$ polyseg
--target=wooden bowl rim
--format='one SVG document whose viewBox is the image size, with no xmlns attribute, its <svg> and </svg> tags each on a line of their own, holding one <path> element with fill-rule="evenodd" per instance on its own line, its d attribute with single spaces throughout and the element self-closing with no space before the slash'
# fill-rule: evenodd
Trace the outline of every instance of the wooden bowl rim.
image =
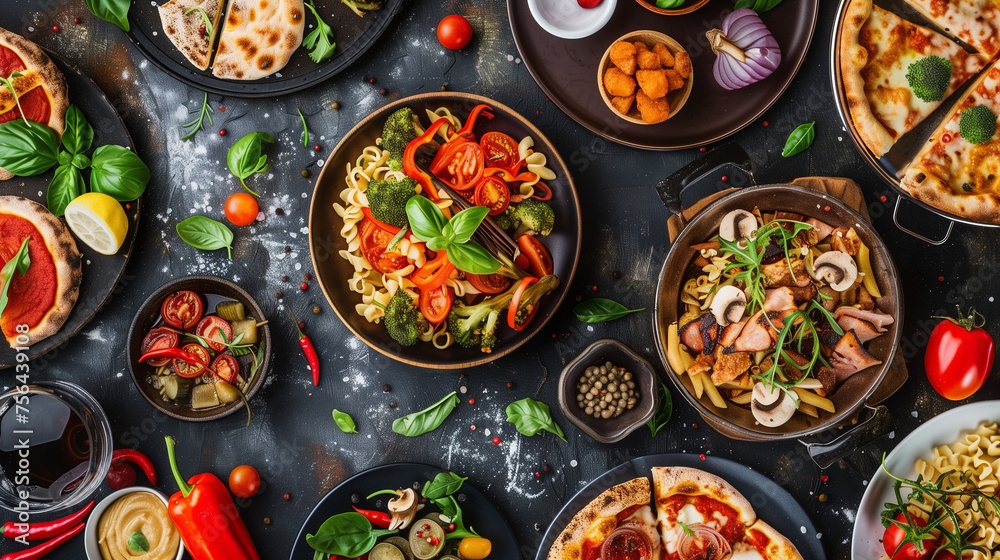
<svg viewBox="0 0 1000 560">
<path fill-rule="evenodd" d="M 693 89 L 694 73 L 693 68 L 685 82 L 684 88 L 676 92 L 669 92 L 667 95 L 668 103 L 672 97 L 678 102 L 671 104 L 671 110 L 667 119 L 656 123 L 647 123 L 639 117 L 630 116 L 634 112 L 639 114 L 634 101 L 629 114 L 622 114 L 611 105 L 611 100 L 603 84 L 603 75 L 612 63 L 610 59 L 610 50 L 615 43 L 623 41 L 633 42 L 639 40 L 649 44 L 650 38 L 655 39 L 653 44 L 662 43 L 667 46 L 673 55 L 679 52 L 686 52 L 681 43 L 672 37 L 661 32 L 650 30 L 635 30 L 619 37 L 608 46 L 603 55 L 599 64 L 597 80 L 600 94 L 602 99 L 610 111 L 616 116 L 631 123 L 643 125 L 653 125 L 666 123 L 684 107 Z"/>
<path fill-rule="evenodd" d="M 709 0 L 699 0 L 688 6 L 672 10 L 660 8 L 653 3 L 647 0 L 635 0 L 643 7 L 652 12 L 660 15 L 675 16 L 685 15 L 695 11 L 707 4 Z"/>
</svg>

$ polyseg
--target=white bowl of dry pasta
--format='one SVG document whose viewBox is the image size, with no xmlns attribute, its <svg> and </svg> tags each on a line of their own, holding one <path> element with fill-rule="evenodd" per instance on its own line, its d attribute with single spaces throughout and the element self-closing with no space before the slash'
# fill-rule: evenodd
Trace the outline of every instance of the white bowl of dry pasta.
<svg viewBox="0 0 1000 560">
<path fill-rule="evenodd" d="M 308 223 L 313 266 L 327 300 L 346 326 L 371 348 L 398 361 L 429 368 L 460 368 L 486 363 L 511 352 L 540 331 L 567 294 L 579 258 L 581 234 L 579 201 L 566 165 L 545 136 L 525 118 L 494 100 L 465 93 L 438 92 L 403 98 L 372 113 L 345 135 L 325 164 L 315 186 Z"/>
<path fill-rule="evenodd" d="M 938 414 L 908 435 L 885 457 L 884 466 L 873 473 L 857 511 L 851 548 L 853 560 L 888 558 L 883 540 L 893 543 L 891 537 L 884 539 L 887 528 L 882 523 L 883 513 L 908 525 L 906 517 L 897 517 L 905 507 L 911 523 L 935 526 L 938 519 L 945 518 L 940 527 L 932 530 L 936 542 L 928 542 L 928 550 L 935 558 L 994 559 L 1000 557 L 1000 504 L 996 495 L 1000 482 L 1000 400 L 972 403 Z M 946 549 L 953 543 L 965 553 L 947 556 L 956 549 Z M 924 489 L 915 490 L 918 479 Z"/>
<path fill-rule="evenodd" d="M 899 343 L 902 319 L 902 296 L 896 268 L 882 240 L 866 220 L 831 195 L 792 185 L 764 185 L 736 191 L 709 205 L 688 223 L 672 245 L 660 275 L 653 322 L 659 353 L 677 389 L 711 426 L 729 437 L 747 440 L 777 440 L 808 436 L 850 421 L 885 377 Z"/>
</svg>

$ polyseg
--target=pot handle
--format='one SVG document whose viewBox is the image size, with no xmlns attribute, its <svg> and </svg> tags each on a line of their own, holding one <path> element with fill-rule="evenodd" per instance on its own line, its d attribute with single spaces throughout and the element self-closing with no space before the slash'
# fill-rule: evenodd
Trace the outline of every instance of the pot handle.
<svg viewBox="0 0 1000 560">
<path fill-rule="evenodd" d="M 709 151 L 704 155 L 678 170 L 658 183 L 655 188 L 665 207 L 675 214 L 680 214 L 683 207 L 690 206 L 708 194 L 727 188 L 748 186 L 754 184 L 752 164 L 750 158 L 738 143 L 728 142 Z M 696 186 L 688 196 L 682 193 L 690 186 Z M 723 175 L 727 175 L 727 182 L 720 181 Z"/>
<path fill-rule="evenodd" d="M 937 246 L 946 242 L 949 238 L 955 223 L 953 220 L 948 220 L 949 223 L 948 228 L 943 238 L 939 240 L 934 240 L 905 227 L 900 223 L 898 215 L 900 204 L 903 200 L 903 196 L 898 196 L 896 202 L 893 213 L 893 219 L 897 228 L 906 233 L 929 244 Z"/>
<path fill-rule="evenodd" d="M 858 423 L 830 441 L 826 442 L 807 441 L 803 439 L 798 439 L 806 448 L 807 452 L 814 463 L 822 469 L 826 469 L 838 461 L 845 458 L 888 432 L 891 425 L 891 416 L 884 404 L 873 408 L 866 403 L 861 412 Z"/>
</svg>

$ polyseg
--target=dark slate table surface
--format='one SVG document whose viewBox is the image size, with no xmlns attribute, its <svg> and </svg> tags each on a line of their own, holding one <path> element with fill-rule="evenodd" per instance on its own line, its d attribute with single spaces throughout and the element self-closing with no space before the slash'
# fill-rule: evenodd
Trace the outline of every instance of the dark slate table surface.
<svg viewBox="0 0 1000 560">
<path fill-rule="evenodd" d="M 3 0 L 0 26 L 20 33 L 77 64 L 106 92 L 124 119 L 154 177 L 145 195 L 138 242 L 119 290 L 78 337 L 33 364 L 34 376 L 78 382 L 94 394 L 108 413 L 120 447 L 136 447 L 151 456 L 160 472 L 162 491 L 173 493 L 162 438 L 169 433 L 180 441 L 180 460 L 188 476 L 208 470 L 224 478 L 239 463 L 256 465 L 266 482 L 262 493 L 241 505 L 243 516 L 264 558 L 284 558 L 309 511 L 327 491 L 351 474 L 383 463 L 421 461 L 463 473 L 492 499 L 514 529 L 526 558 L 533 557 L 545 529 L 563 503 L 586 483 L 628 458 L 663 452 L 705 453 L 737 460 L 772 477 L 802 503 L 815 524 L 829 558 L 847 559 L 855 510 L 879 456 L 924 421 L 955 405 L 933 393 L 923 372 L 922 353 L 935 314 L 974 303 L 989 319 L 992 335 L 1000 335 L 1000 314 L 993 299 L 1000 249 L 994 229 L 957 225 L 948 243 L 934 248 L 897 230 L 890 215 L 897 195 L 868 168 L 842 129 L 834 105 L 827 64 L 835 2 L 824 0 L 809 56 L 793 85 L 764 117 L 733 137 L 752 155 L 759 183 L 780 182 L 807 175 L 847 176 L 863 187 L 876 227 L 891 248 L 902 277 L 906 307 L 903 337 L 911 380 L 886 403 L 893 416 L 892 432 L 824 472 L 810 462 L 799 443 L 749 443 L 730 440 L 709 429 L 677 394 L 671 425 L 653 440 L 644 427 L 614 446 L 597 444 L 556 413 L 570 443 L 549 436 L 523 437 L 504 418 L 507 403 L 531 395 L 558 411 L 555 382 L 563 365 L 591 342 L 608 336 L 624 341 L 659 367 L 649 311 L 590 328 L 578 322 L 565 304 L 545 334 L 495 363 L 464 371 L 429 371 L 392 362 L 356 340 L 329 308 L 315 282 L 302 294 L 295 287 L 311 268 L 306 223 L 313 182 L 299 175 L 307 165 L 314 170 L 338 139 L 370 111 L 398 97 L 446 87 L 490 96 L 530 117 L 572 164 L 584 215 L 583 252 L 572 293 L 613 297 L 628 305 L 652 307 L 657 276 L 668 247 L 665 225 L 668 214 L 652 188 L 659 180 L 699 156 L 698 151 L 650 152 L 627 148 L 596 137 L 559 111 L 533 82 L 514 45 L 502 0 L 423 0 L 409 3 L 376 46 L 347 72 L 305 91 L 276 99 L 210 98 L 213 106 L 224 105 L 213 128 L 189 144 L 179 141 L 180 125 L 203 97 L 145 61 L 118 29 L 89 15 L 82 0 Z M 125 361 L 125 334 L 138 304 L 159 285 L 177 276 L 208 273 L 232 278 L 255 295 L 275 321 L 275 360 L 270 379 L 252 402 L 253 424 L 246 429 L 242 413 L 208 424 L 183 423 L 155 413 L 134 388 Z M 265 221 L 237 232 L 233 262 L 222 253 L 202 253 L 178 241 L 173 225 L 192 211 L 219 216 L 225 196 L 240 189 L 224 166 L 230 140 L 257 129 L 279 138 L 268 177 L 257 179 Z M 389 425 L 400 412 L 418 409 L 461 387 L 464 402 L 437 432 L 411 440 L 394 434 Z M 304 317 L 323 364 L 321 387 L 313 389 L 292 328 L 272 294 L 283 288 L 302 310 L 319 304 L 323 313 Z M 455 54 L 441 49 L 433 34 L 438 19 L 453 11 L 469 16 L 477 33 L 471 46 Z M 799 123 L 816 120 L 817 139 L 810 150 L 788 160 L 779 155 L 786 136 Z M 306 114 L 323 150 L 317 154 L 296 144 L 300 129 L 296 107 Z M 902 219 L 938 234 L 946 224 L 910 205 Z M 358 420 L 360 435 L 340 434 L 329 415 L 332 408 L 348 411 Z M 83 557 L 82 538 L 50 556 L 55 559 Z M 1000 385 L 992 377 L 972 400 L 1000 398 Z M 544 463 L 552 466 L 551 474 L 535 478 Z M 378 78 L 376 86 L 363 82 L 364 75 Z M 3 540 L 0 553 L 16 548 Z"/>
</svg>

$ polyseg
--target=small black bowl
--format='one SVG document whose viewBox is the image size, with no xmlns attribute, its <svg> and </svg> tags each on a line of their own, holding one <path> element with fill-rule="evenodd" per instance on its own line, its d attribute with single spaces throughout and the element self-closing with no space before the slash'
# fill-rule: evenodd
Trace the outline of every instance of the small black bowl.
<svg viewBox="0 0 1000 560">
<path fill-rule="evenodd" d="M 267 319 L 264 312 L 252 296 L 232 281 L 215 276 L 189 276 L 168 282 L 155 291 L 144 301 L 132 322 L 128 335 L 127 357 L 132 378 L 143 397 L 154 407 L 170 417 L 187 421 L 199 422 L 215 420 L 230 415 L 245 405 L 241 400 L 205 410 L 195 410 L 169 402 L 163 399 L 155 388 L 146 381 L 146 377 L 155 369 L 148 365 L 138 363 L 142 342 L 146 334 L 159 320 L 161 307 L 166 297 L 177 291 L 191 290 L 201 294 L 213 294 L 241 302 L 245 305 L 250 315 L 259 322 Z M 259 391 L 269 373 L 271 348 L 271 336 L 268 324 L 260 328 L 260 341 L 263 351 L 262 364 L 244 395 L 248 402 Z M 206 314 L 212 311 L 206 307 Z M 241 369 L 245 363 L 241 359 Z"/>
<path fill-rule="evenodd" d="M 619 341 L 612 339 L 602 339 L 593 343 L 563 369 L 559 381 L 559 405 L 562 412 L 572 423 L 596 440 L 603 443 L 613 443 L 619 441 L 651 419 L 659 408 L 660 401 L 657 372 L 649 362 L 630 348 Z M 578 406 L 576 398 L 578 381 L 588 367 L 602 365 L 607 362 L 611 362 L 618 367 L 623 367 L 633 374 L 633 378 L 640 393 L 640 399 L 635 407 L 612 419 L 601 419 L 585 415 L 583 409 Z"/>
</svg>

